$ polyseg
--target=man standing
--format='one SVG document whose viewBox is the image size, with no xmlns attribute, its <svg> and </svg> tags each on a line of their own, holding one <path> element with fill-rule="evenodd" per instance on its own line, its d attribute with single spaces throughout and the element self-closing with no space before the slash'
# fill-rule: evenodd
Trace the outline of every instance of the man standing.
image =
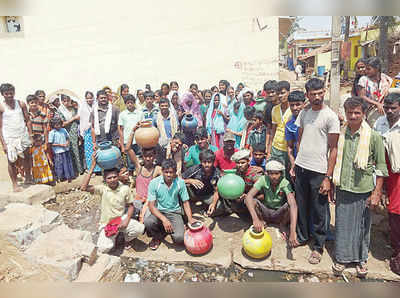
<svg viewBox="0 0 400 298">
<path fill-rule="evenodd" d="M 120 146 L 119 139 L 118 122 L 120 110 L 117 107 L 108 102 L 106 92 L 100 89 L 97 93 L 97 104 L 93 108 L 91 115 L 92 133 L 92 137 L 94 148 L 97 148 L 97 144 L 106 141 L 111 141 L 116 146 Z"/>
<path fill-rule="evenodd" d="M 302 111 L 296 120 L 296 124 L 299 128 L 299 150 L 295 162 L 295 190 L 298 209 L 298 219 L 297 230 L 299 243 L 304 244 L 309 240 L 310 236 L 309 222 L 311 216 L 313 228 L 313 234 L 315 241 L 312 252 L 308 260 L 312 264 L 318 264 L 321 259 L 328 229 L 329 208 L 328 195 L 331 189 L 331 182 L 337 154 L 337 143 L 340 131 L 340 125 L 337 115 L 328 107 L 323 103 L 325 91 L 323 81 L 315 78 L 308 80 L 305 86 L 306 90 L 306 94 L 310 102 L 311 108 Z"/>
<path fill-rule="evenodd" d="M 12 183 L 14 192 L 19 192 L 23 190 L 17 185 L 17 172 L 16 163 L 19 158 L 23 158 L 23 164 L 25 175 L 25 184 L 32 184 L 33 182 L 31 171 L 31 155 L 28 148 L 32 145 L 32 127 L 27 108 L 25 104 L 18 100 L 14 99 L 15 92 L 15 88 L 12 84 L 5 83 L 0 86 L 0 93 L 4 98 L 4 102 L 0 106 L 0 140 L 4 151 L 8 159 L 8 170 Z"/>
<path fill-rule="evenodd" d="M 280 103 L 272 108 L 272 126 L 271 137 L 272 141 L 267 149 L 270 154 L 267 155 L 267 160 L 270 158 L 277 160 L 284 164 L 287 171 L 289 167 L 289 160 L 287 150 L 288 152 L 287 143 L 285 137 L 285 128 L 286 124 L 290 119 L 292 115 L 291 109 L 289 107 L 288 97 L 290 92 L 290 86 L 289 82 L 285 81 L 280 81 L 278 84 L 278 88 Z"/>
<path fill-rule="evenodd" d="M 148 91 L 144 93 L 145 101 L 145 105 L 142 109 L 142 111 L 144 115 L 144 119 L 146 120 L 153 121 L 156 117 L 159 112 L 159 108 L 154 104 L 154 98 L 155 96 L 153 92 L 152 91 Z"/>
<path fill-rule="evenodd" d="M 160 113 L 156 114 L 153 120 L 153 125 L 158 128 L 160 134 L 159 145 L 164 149 L 174 136 L 178 129 L 178 123 L 174 113 L 171 113 L 170 108 L 169 100 L 166 98 L 161 98 L 159 103 Z"/>
<path fill-rule="evenodd" d="M 392 271 L 400 275 L 400 93 L 392 93 L 389 89 L 389 95 L 385 97 L 383 108 L 386 115 L 378 118 L 375 124 L 374 129 L 383 136 L 383 140 L 386 150 L 386 160 L 389 176 L 386 180 L 387 195 L 389 200 L 389 203 L 387 207 L 389 215 L 390 234 L 391 244 L 393 250 L 393 254 L 389 264 Z"/>
<path fill-rule="evenodd" d="M 341 275 L 347 263 L 357 263 L 356 269 L 359 277 L 364 277 L 368 274 L 367 264 L 370 236 L 371 221 L 370 216 L 370 210 L 377 206 L 381 198 L 382 193 L 383 177 L 387 175 L 384 146 L 378 133 L 372 130 L 364 119 L 367 108 L 360 97 L 353 97 L 346 100 L 344 104 L 347 124 L 342 130 L 339 137 L 336 164 L 333 177 L 333 181 L 336 186 L 335 228 L 336 236 L 335 262 L 333 268 L 334 274 Z M 376 186 L 374 186 L 374 171 L 376 175 Z"/>
</svg>

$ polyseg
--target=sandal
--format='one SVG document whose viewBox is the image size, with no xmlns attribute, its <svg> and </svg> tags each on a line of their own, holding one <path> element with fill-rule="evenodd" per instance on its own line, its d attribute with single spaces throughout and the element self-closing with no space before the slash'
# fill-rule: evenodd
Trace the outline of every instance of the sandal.
<svg viewBox="0 0 400 298">
<path fill-rule="evenodd" d="M 346 267 L 345 265 L 337 262 L 334 262 L 333 266 L 332 264 L 332 270 L 335 276 L 341 276 Z"/>
<path fill-rule="evenodd" d="M 311 264 L 315 265 L 320 263 L 322 256 L 318 251 L 314 250 L 311 254 L 309 258 L 308 257 L 308 262 Z"/>
<path fill-rule="evenodd" d="M 157 250 L 161 243 L 162 242 L 158 239 L 153 238 L 149 244 L 150 249 L 155 250 Z"/>
<path fill-rule="evenodd" d="M 359 278 L 365 278 L 368 273 L 368 269 L 367 264 L 366 262 L 360 262 L 360 263 L 356 265 L 356 269 L 357 275 Z"/>
</svg>

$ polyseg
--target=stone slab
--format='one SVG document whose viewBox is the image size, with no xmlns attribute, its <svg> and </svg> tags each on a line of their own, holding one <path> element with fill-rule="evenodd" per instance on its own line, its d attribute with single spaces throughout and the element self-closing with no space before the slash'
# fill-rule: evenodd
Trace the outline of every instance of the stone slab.
<svg viewBox="0 0 400 298">
<path fill-rule="evenodd" d="M 78 278 L 73 281 L 78 282 L 98 282 L 105 281 L 112 276 L 111 280 L 115 280 L 115 275 L 120 272 L 121 261 L 119 257 L 114 256 L 106 254 L 99 254 L 98 258 L 92 266 L 88 265 L 90 264 L 83 263 Z"/>
<path fill-rule="evenodd" d="M 6 181 L 0 181 L 0 207 L 5 207 L 7 204 L 15 202 L 24 203 L 31 205 L 38 205 L 50 199 L 55 198 L 56 194 L 52 186 L 41 184 L 32 185 L 26 188 L 21 192 L 16 193 L 12 191 L 12 186 L 10 182 Z"/>
<path fill-rule="evenodd" d="M 91 241 L 91 236 L 89 232 L 71 229 L 64 225 L 60 225 L 49 232 L 41 235 L 35 240 L 25 252 L 25 255 L 33 262 L 43 265 L 47 265 L 58 269 L 66 275 L 68 280 L 72 280 L 76 279 L 81 268 L 83 260 L 92 259 L 94 254 L 96 254 L 96 247 Z"/>
<path fill-rule="evenodd" d="M 21 203 L 11 203 L 6 206 L 3 212 L 0 213 L 0 232 L 2 235 L 6 235 L 7 240 L 17 247 L 23 249 L 30 245 L 39 235 L 50 230 L 54 227 L 62 222 L 61 216 L 56 212 L 48 210 L 40 206 L 33 206 Z"/>
</svg>

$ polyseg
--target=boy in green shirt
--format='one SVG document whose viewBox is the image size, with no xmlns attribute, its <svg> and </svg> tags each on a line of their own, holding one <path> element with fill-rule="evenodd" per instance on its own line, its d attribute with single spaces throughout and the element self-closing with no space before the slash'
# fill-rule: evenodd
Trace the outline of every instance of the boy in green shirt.
<svg viewBox="0 0 400 298">
<path fill-rule="evenodd" d="M 271 160 L 266 165 L 266 175 L 261 176 L 250 190 L 246 197 L 245 202 L 253 221 L 253 225 L 256 232 L 260 232 L 264 226 L 263 221 L 267 224 L 279 224 L 282 232 L 290 221 L 289 244 L 291 247 L 295 247 L 299 245 L 296 234 L 297 214 L 297 205 L 295 199 L 294 193 L 288 180 L 284 178 L 284 174 L 285 167 L 279 162 L 275 160 Z M 254 198 L 259 191 L 263 191 L 264 197 L 263 201 Z"/>
</svg>

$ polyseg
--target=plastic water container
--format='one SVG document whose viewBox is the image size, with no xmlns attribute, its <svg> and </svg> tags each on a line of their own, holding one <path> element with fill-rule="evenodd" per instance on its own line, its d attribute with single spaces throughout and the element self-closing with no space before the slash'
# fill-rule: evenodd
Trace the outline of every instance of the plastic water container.
<svg viewBox="0 0 400 298">
<path fill-rule="evenodd" d="M 318 66 L 317 69 L 317 73 L 319 77 L 322 77 L 324 74 L 325 70 L 325 66 Z"/>
</svg>

